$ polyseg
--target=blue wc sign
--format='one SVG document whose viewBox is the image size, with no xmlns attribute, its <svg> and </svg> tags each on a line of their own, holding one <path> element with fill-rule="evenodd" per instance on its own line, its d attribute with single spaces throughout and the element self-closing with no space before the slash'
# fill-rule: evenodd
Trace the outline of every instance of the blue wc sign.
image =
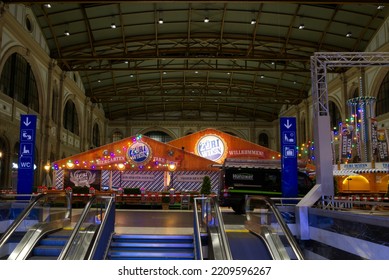
<svg viewBox="0 0 389 280">
<path fill-rule="evenodd" d="M 297 154 L 296 145 L 297 141 L 296 128 L 296 118 L 292 117 L 281 117 L 280 120 L 281 149 L 281 175 L 282 197 L 298 197 L 298 177 Z"/>
<path fill-rule="evenodd" d="M 17 194 L 31 194 L 32 192 L 34 180 L 34 159 L 35 153 L 36 123 L 37 118 L 36 115 L 21 115 L 20 128 L 20 142 L 18 164 L 18 173 Z"/>
</svg>

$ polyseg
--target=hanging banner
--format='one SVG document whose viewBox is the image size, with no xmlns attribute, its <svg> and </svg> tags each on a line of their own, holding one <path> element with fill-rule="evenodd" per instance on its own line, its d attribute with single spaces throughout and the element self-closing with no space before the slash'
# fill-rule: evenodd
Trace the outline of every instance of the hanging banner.
<svg viewBox="0 0 389 280">
<path fill-rule="evenodd" d="M 346 124 L 342 124 L 341 129 L 341 143 L 340 147 L 341 151 L 340 153 L 341 155 L 341 159 L 346 160 L 350 159 L 351 158 L 352 150 L 353 130 L 353 126 L 351 125 Z"/>
<path fill-rule="evenodd" d="M 371 143 L 372 155 L 375 156 L 377 155 L 377 143 L 378 145 L 377 132 L 378 123 L 377 120 L 374 118 L 370 118 L 370 131 Z"/>
<path fill-rule="evenodd" d="M 92 187 L 96 190 L 100 190 L 101 184 L 101 170 L 86 170 L 80 169 L 78 170 L 65 170 L 64 179 L 64 185 L 67 187 L 88 187 L 88 188 Z"/>
<path fill-rule="evenodd" d="M 377 129 L 377 145 L 378 157 L 378 161 L 382 161 L 381 162 L 389 160 L 388 151 L 388 146 L 387 139 L 388 139 L 386 130 L 384 129 Z"/>
</svg>

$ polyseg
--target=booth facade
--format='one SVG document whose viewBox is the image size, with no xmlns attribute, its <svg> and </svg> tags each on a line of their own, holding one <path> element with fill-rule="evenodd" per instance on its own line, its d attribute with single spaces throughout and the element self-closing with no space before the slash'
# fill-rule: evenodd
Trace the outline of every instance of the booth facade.
<svg viewBox="0 0 389 280">
<path fill-rule="evenodd" d="M 162 192 L 173 188 L 176 191 L 185 192 L 200 191 L 203 179 L 207 175 L 211 180 L 211 191 L 217 194 L 221 181 L 221 167 L 226 158 L 234 158 L 255 160 L 278 159 L 279 153 L 261 146 L 214 129 L 207 129 L 167 143 L 163 143 L 144 136 L 134 136 L 79 154 L 57 161 L 53 163 L 55 189 L 61 190 L 70 187 L 87 186 L 99 190 L 117 190 L 125 188 L 138 188 L 146 192 Z"/>
</svg>

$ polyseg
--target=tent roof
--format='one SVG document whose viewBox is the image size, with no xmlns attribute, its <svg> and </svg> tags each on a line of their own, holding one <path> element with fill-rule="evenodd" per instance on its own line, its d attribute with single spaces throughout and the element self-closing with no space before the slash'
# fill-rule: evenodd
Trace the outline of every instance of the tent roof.
<svg viewBox="0 0 389 280">
<path fill-rule="evenodd" d="M 211 165 L 215 162 L 188 152 L 165 143 L 160 142 L 145 136 L 133 136 L 85 152 L 56 161 L 52 165 L 54 169 L 91 169 L 120 170 L 120 166 L 127 170 L 169 170 L 169 166 L 174 166 L 175 170 L 219 170 Z"/>
</svg>

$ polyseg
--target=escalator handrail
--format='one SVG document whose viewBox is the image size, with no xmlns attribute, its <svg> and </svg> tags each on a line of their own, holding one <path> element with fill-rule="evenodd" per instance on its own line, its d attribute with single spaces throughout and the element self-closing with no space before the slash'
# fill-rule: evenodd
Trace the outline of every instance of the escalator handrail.
<svg viewBox="0 0 389 280">
<path fill-rule="evenodd" d="M 57 260 L 61 260 L 65 259 L 72 245 L 74 240 L 86 218 L 92 206 L 92 204 L 96 198 L 96 196 L 94 195 L 90 197 L 90 198 L 81 214 L 79 219 L 71 233 L 69 240 L 68 240 L 60 254 Z"/>
<path fill-rule="evenodd" d="M 215 210 L 216 217 L 218 221 L 219 231 L 222 247 L 223 253 L 224 251 L 225 260 L 233 260 L 232 255 L 229 244 L 225 228 L 224 222 L 217 199 L 214 196 L 213 201 L 213 203 Z"/>
<path fill-rule="evenodd" d="M 0 248 L 5 244 L 19 226 L 30 213 L 30 212 L 35 206 L 41 198 L 47 195 L 46 193 L 42 193 L 35 196 L 32 202 L 29 203 L 29 204 L 21 213 L 12 223 L 5 232 L 0 240 Z"/>
<path fill-rule="evenodd" d="M 267 197 L 263 196 L 248 196 L 246 200 L 246 218 L 249 222 L 250 218 L 250 204 L 251 200 L 257 200 L 264 201 L 268 207 L 272 210 L 276 218 L 276 219 L 285 235 L 293 251 L 297 258 L 297 259 L 302 260 L 304 259 L 302 252 L 293 236 L 293 235 L 289 228 L 283 219 L 282 216 L 272 200 Z"/>
<path fill-rule="evenodd" d="M 108 220 L 112 220 L 111 214 L 111 210 L 113 215 L 115 215 L 115 207 L 114 209 L 115 203 L 115 197 L 111 196 L 108 202 L 105 213 L 109 213 L 108 214 L 104 215 L 97 233 L 97 235 L 91 247 L 91 250 L 89 254 L 86 259 L 90 260 L 94 259 L 97 248 L 104 231 L 106 224 L 107 226 Z"/>
<path fill-rule="evenodd" d="M 195 252 L 195 256 L 197 260 L 203 260 L 203 255 L 201 242 L 200 225 L 200 224 L 197 211 L 198 207 L 197 206 L 197 202 L 198 198 L 194 198 L 193 206 L 194 222 L 194 226 Z"/>
<path fill-rule="evenodd" d="M 232 255 L 229 244 L 224 225 L 224 223 L 218 203 L 215 197 L 208 198 L 210 197 L 198 197 L 194 199 L 194 213 L 195 227 L 194 232 L 195 236 L 195 240 L 197 240 L 199 244 L 194 244 L 196 245 L 196 251 L 200 250 L 200 256 L 203 260 L 203 256 L 201 248 L 200 223 L 197 212 L 197 201 L 201 201 L 201 211 L 203 211 L 205 202 L 214 202 L 209 204 L 214 208 L 214 211 L 211 209 L 210 213 L 214 212 L 216 216 L 215 218 L 218 222 L 218 226 L 215 226 L 218 236 L 220 243 L 222 254 L 225 260 L 233 260 Z M 206 224 L 207 228 L 207 232 L 209 232 L 209 224 Z M 201 213 L 201 217 L 204 214 L 208 215 L 208 213 Z M 200 249 L 197 249 L 198 245 Z"/>
</svg>

